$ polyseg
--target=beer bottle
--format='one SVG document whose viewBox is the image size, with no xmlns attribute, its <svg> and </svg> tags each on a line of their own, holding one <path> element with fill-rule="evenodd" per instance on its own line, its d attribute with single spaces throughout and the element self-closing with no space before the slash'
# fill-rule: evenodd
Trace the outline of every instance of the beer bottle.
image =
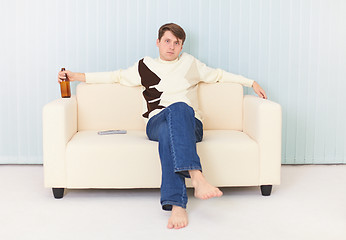
<svg viewBox="0 0 346 240">
<path fill-rule="evenodd" d="M 66 78 L 60 82 L 61 97 L 64 98 L 69 98 L 71 97 L 70 82 L 68 78 L 66 72 L 65 75 Z M 62 68 L 61 71 L 65 71 L 65 68 Z"/>
</svg>

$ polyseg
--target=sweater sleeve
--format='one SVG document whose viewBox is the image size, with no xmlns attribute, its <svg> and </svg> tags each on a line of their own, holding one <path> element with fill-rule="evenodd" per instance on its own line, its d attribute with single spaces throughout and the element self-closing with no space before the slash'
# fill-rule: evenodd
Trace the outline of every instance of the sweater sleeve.
<svg viewBox="0 0 346 240">
<path fill-rule="evenodd" d="M 203 63 L 196 59 L 195 58 L 197 68 L 202 82 L 210 83 L 221 82 L 225 82 L 238 83 L 244 86 L 248 87 L 252 87 L 254 80 L 249 79 L 244 77 L 243 76 L 230 73 L 221 69 L 214 69 L 207 66 Z"/>
<path fill-rule="evenodd" d="M 122 69 L 114 71 L 107 72 L 103 72 L 85 73 L 86 79 L 86 83 L 119 83 L 126 86 L 140 86 L 141 82 L 140 77 L 138 71 L 138 61 L 137 63 L 127 69 L 124 70 Z"/>
</svg>

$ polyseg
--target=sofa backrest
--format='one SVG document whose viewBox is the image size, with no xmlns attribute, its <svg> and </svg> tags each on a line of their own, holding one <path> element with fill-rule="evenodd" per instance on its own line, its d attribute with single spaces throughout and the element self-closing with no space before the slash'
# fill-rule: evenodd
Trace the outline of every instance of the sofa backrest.
<svg viewBox="0 0 346 240">
<path fill-rule="evenodd" d="M 77 86 L 76 92 L 78 108 L 78 130 L 99 130 L 116 129 L 139 130 L 145 129 L 145 122 L 142 116 L 144 103 L 142 93 L 143 87 L 129 87 L 118 84 L 88 84 L 82 83 Z M 211 84 L 201 83 L 198 90 L 199 100 L 199 108 L 202 114 L 204 129 L 223 129 L 242 130 L 243 98 L 243 89 L 241 85 L 230 83 L 217 83 Z"/>
</svg>

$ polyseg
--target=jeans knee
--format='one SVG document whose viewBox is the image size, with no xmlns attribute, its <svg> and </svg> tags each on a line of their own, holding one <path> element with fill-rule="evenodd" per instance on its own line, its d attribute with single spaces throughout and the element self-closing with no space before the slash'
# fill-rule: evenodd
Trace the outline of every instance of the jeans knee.
<svg viewBox="0 0 346 240">
<path fill-rule="evenodd" d="M 194 112 L 193 108 L 184 102 L 178 102 L 173 104 L 172 104 L 167 108 L 169 108 L 175 113 L 183 113 L 192 114 L 194 117 Z"/>
</svg>

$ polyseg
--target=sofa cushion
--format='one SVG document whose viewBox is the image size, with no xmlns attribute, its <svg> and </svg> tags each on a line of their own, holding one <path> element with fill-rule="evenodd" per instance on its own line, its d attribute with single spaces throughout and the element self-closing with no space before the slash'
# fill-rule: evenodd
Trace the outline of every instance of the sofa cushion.
<svg viewBox="0 0 346 240">
<path fill-rule="evenodd" d="M 82 83 L 77 86 L 78 118 L 78 131 L 89 130 L 124 129 L 131 130 L 145 130 L 145 120 L 142 116 L 145 105 L 142 94 L 143 87 L 129 87 L 118 84 L 88 84 Z M 205 129 L 220 129 L 237 130 L 242 131 L 243 107 L 243 89 L 241 85 L 232 83 L 220 83 L 212 84 L 200 83 L 198 88 L 199 108 L 203 123 Z"/>
<path fill-rule="evenodd" d="M 243 109 L 243 89 L 240 84 L 230 83 L 217 83 L 213 84 L 201 83 L 199 85 L 199 108 L 201 112 L 204 129 L 211 130 L 226 130 L 224 129 L 242 131 Z"/>
<path fill-rule="evenodd" d="M 111 135 L 98 135 L 96 131 L 81 131 L 76 134 L 67 145 L 66 154 L 67 188 L 155 188 L 160 187 L 161 177 L 161 173 L 157 142 L 148 140 L 144 131 L 129 130 L 127 134 Z M 208 180 L 213 184 L 220 186 L 231 186 L 256 185 L 259 180 L 259 168 L 258 147 L 257 143 L 242 132 L 230 130 L 205 130 L 203 141 L 197 144 L 197 150 L 200 157 L 203 169 Z"/>
<path fill-rule="evenodd" d="M 259 168 L 260 164 L 259 159 L 259 147 L 257 143 L 246 134 L 244 132 L 232 130 L 205 130 L 202 142 L 197 144 L 197 151 L 200 157 L 206 178 L 212 183 L 217 186 L 252 186 L 258 184 L 259 180 Z"/>
<path fill-rule="evenodd" d="M 145 123 L 142 116 L 143 109 L 142 92 L 142 87 L 129 87 L 118 84 L 88 84 L 82 83 L 77 86 L 76 92 L 78 107 L 78 131 L 89 130 L 101 130 L 116 129 L 139 130 L 145 128 Z"/>
</svg>

